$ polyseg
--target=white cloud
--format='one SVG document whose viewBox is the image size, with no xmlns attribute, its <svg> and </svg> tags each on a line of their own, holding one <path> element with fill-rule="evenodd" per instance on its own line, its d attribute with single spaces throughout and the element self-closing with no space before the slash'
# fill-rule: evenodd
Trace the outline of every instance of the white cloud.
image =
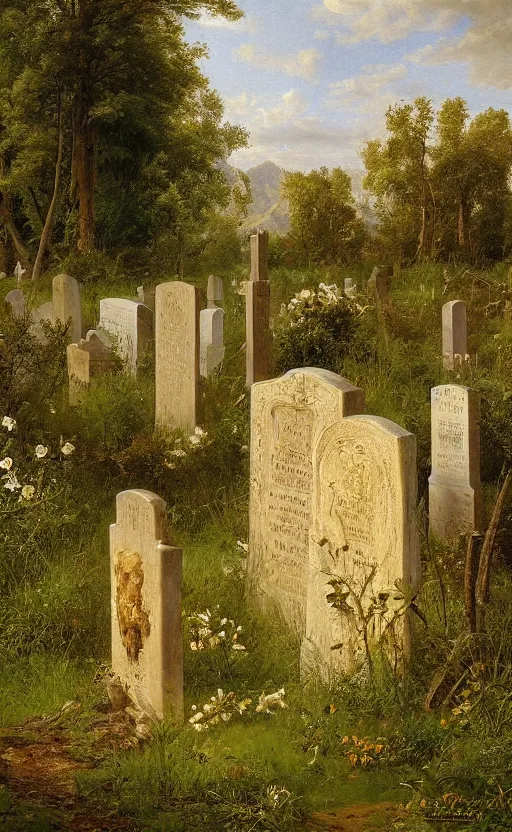
<svg viewBox="0 0 512 832">
<path fill-rule="evenodd" d="M 225 99 L 225 115 L 228 120 L 242 119 L 250 131 L 257 130 L 261 131 L 281 124 L 288 123 L 308 111 L 308 103 L 298 91 L 292 89 L 282 95 L 276 104 L 272 105 L 263 99 L 244 91 L 240 96 Z"/>
<path fill-rule="evenodd" d="M 330 37 L 330 33 L 328 30 L 322 29 L 317 29 L 314 33 L 314 39 L 317 40 L 321 41 L 328 40 Z"/>
<path fill-rule="evenodd" d="M 392 91 L 394 83 L 404 78 L 406 74 L 406 68 L 403 64 L 389 65 L 365 66 L 361 73 L 348 78 L 330 83 L 327 101 L 331 108 L 344 107 L 353 103 L 360 107 L 365 102 L 369 103 L 372 110 L 383 109 L 379 100 L 384 94 L 386 98 L 390 97 L 396 100 L 398 94 Z"/>
<path fill-rule="evenodd" d="M 200 25 L 209 28 L 217 28 L 226 29 L 241 34 L 257 34 L 261 29 L 261 23 L 259 19 L 251 15 L 248 15 L 236 21 L 229 20 L 221 16 L 214 16 L 203 12 L 196 22 Z"/>
<path fill-rule="evenodd" d="M 456 62 L 466 62 L 470 65 L 471 78 L 474 83 L 504 89 L 512 87 L 512 62 L 510 58 L 510 45 L 512 41 L 512 13 L 511 0 L 323 0 L 322 5 L 313 9 L 313 17 L 337 28 L 336 38 L 339 44 L 356 44 L 373 38 L 387 44 L 400 40 L 417 31 L 445 32 L 448 36 L 411 56 L 415 61 L 433 64 Z M 449 31 L 455 24 L 464 25 L 465 31 L 463 35 L 449 36 Z"/>
<path fill-rule="evenodd" d="M 270 55 L 260 51 L 252 44 L 242 44 L 233 54 L 241 60 L 269 70 L 277 70 L 289 75 L 300 77 L 311 82 L 317 78 L 320 55 L 319 51 L 313 48 L 301 50 L 294 54 L 286 56 Z"/>
</svg>

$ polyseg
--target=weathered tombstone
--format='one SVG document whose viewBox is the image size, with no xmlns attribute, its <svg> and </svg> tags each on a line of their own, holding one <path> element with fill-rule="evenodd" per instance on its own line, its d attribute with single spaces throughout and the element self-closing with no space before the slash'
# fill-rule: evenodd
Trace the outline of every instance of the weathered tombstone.
<svg viewBox="0 0 512 832">
<path fill-rule="evenodd" d="M 31 311 L 32 323 L 30 330 L 33 336 L 41 343 L 47 343 L 47 338 L 42 327 L 42 321 L 47 321 L 52 325 L 54 320 L 53 303 L 50 301 L 44 303 L 35 309 Z"/>
<path fill-rule="evenodd" d="M 128 490 L 118 494 L 116 500 L 116 523 L 110 527 L 111 609 L 112 633 L 112 668 L 131 700 L 145 712 L 160 719 L 170 715 L 177 723 L 183 720 L 183 669 L 181 607 L 182 550 L 169 544 L 166 527 L 166 503 L 156 495 L 146 490 Z"/>
<path fill-rule="evenodd" d="M 419 550 L 416 520 L 416 440 L 414 436 L 389 420 L 374 416 L 356 415 L 339 421 L 326 429 L 315 446 L 313 457 L 313 485 L 306 627 L 306 636 L 302 645 L 302 672 L 317 671 L 328 681 L 336 674 L 355 672 L 371 660 L 371 653 L 380 643 L 385 633 L 389 636 L 384 649 L 397 662 L 408 652 L 407 595 L 419 587 L 420 571 Z"/>
<path fill-rule="evenodd" d="M 447 542 L 451 541 L 459 534 L 482 530 L 482 488 L 480 478 L 480 395 L 476 390 L 458 385 L 442 385 L 431 389 L 432 470 L 429 480 L 429 521 L 431 531 L 440 539 Z"/>
<path fill-rule="evenodd" d="M 207 291 L 207 308 L 217 307 L 222 305 L 224 298 L 223 278 L 213 275 L 208 276 Z"/>
<path fill-rule="evenodd" d="M 467 352 L 467 334 L 466 307 L 464 301 L 456 300 L 445 303 L 442 308 L 442 338 L 443 366 L 447 369 L 452 370 L 456 369 L 458 365 L 466 360 Z"/>
<path fill-rule="evenodd" d="M 120 357 L 127 371 L 135 374 L 139 363 L 152 338 L 153 330 L 153 315 L 150 309 L 140 302 L 119 298 L 106 298 L 100 300 L 100 317 L 97 329 L 103 330 L 116 339 L 116 346 Z"/>
<path fill-rule="evenodd" d="M 84 388 L 88 387 L 92 378 L 97 375 L 108 371 L 112 364 L 112 350 L 104 342 L 95 331 L 91 330 L 87 334 L 85 339 L 81 339 L 77 344 L 68 344 L 67 349 L 67 364 L 69 384 L 69 400 L 71 404 L 76 404 L 80 399 L 80 395 Z"/>
<path fill-rule="evenodd" d="M 199 320 L 201 301 L 200 289 L 181 281 L 173 281 L 156 286 L 155 357 L 155 379 L 156 395 L 155 416 L 156 428 L 161 430 L 179 428 L 193 431 L 196 425 L 196 414 L 198 399 L 199 355 Z"/>
<path fill-rule="evenodd" d="M 246 387 L 250 389 L 254 383 L 268 379 L 271 373 L 270 369 L 271 361 L 270 351 L 271 347 L 269 322 L 270 316 L 270 283 L 268 279 L 267 264 L 268 232 L 264 231 L 250 237 L 251 252 L 251 278 L 246 285 Z"/>
<path fill-rule="evenodd" d="M 223 338 L 224 318 L 224 310 L 220 308 L 210 308 L 200 311 L 200 372 L 201 376 L 208 378 L 222 361 L 225 353 Z"/>
<path fill-rule="evenodd" d="M 299 638 L 305 634 L 310 526 L 312 521 L 311 498 L 313 483 L 312 461 L 314 449 L 323 430 L 348 415 L 362 412 L 364 408 L 364 392 L 336 374 L 317 368 L 294 369 L 280 378 L 256 384 L 251 389 L 251 462 L 250 485 L 250 528 L 248 568 L 252 590 L 263 609 L 276 605 L 291 629 Z"/>
<path fill-rule="evenodd" d="M 390 286 L 390 279 L 393 273 L 392 267 L 388 266 L 376 266 L 373 271 L 367 285 L 368 293 L 374 296 L 381 307 L 390 307 L 390 302 L 389 292 Z"/>
<path fill-rule="evenodd" d="M 17 285 L 19 286 L 22 281 L 23 277 L 26 273 L 27 270 L 23 268 L 20 262 L 21 261 L 17 261 L 14 271 L 14 276 L 16 277 L 17 281 Z"/>
<path fill-rule="evenodd" d="M 69 341 L 76 343 L 82 338 L 82 315 L 81 308 L 80 287 L 78 281 L 74 278 L 65 274 L 60 274 L 53 278 L 52 284 L 53 296 L 53 323 L 62 322 L 60 323 L 65 324 L 71 319 L 68 335 Z"/>
<path fill-rule="evenodd" d="M 357 292 L 357 286 L 356 281 L 352 278 L 344 278 L 344 292 L 346 296 L 352 298 L 356 296 Z"/>
<path fill-rule="evenodd" d="M 25 304 L 23 292 L 19 289 L 14 289 L 7 293 L 5 297 L 5 303 L 9 305 L 10 309 L 10 313 L 13 318 L 23 318 L 25 314 Z"/>
<path fill-rule="evenodd" d="M 146 288 L 143 286 L 138 286 L 137 289 L 137 297 L 139 301 L 149 308 L 154 316 L 155 308 L 155 288 Z"/>
</svg>

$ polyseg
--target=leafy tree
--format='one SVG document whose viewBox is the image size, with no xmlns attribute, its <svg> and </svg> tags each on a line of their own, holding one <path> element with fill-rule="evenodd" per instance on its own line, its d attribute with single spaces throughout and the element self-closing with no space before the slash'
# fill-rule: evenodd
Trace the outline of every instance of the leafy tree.
<svg viewBox="0 0 512 832">
<path fill-rule="evenodd" d="M 355 202 L 352 194 L 350 177 L 339 167 L 329 171 L 325 166 L 307 174 L 300 172 L 289 172 L 285 174 L 282 186 L 283 196 L 288 200 L 290 213 L 291 233 L 295 248 L 301 253 L 302 261 L 311 264 L 326 265 L 342 264 L 359 253 L 364 241 L 364 226 L 356 211 Z"/>
<path fill-rule="evenodd" d="M 213 164 L 246 142 L 245 132 L 222 122 L 222 104 L 196 65 L 205 49 L 185 44 L 181 16 L 195 17 L 203 10 L 235 19 L 242 15 L 232 0 L 4 0 L 0 14 L 0 212 L 19 256 L 28 261 L 31 238 L 39 236 L 51 205 L 55 213 L 60 239 L 84 252 L 91 250 L 97 238 L 104 245 L 140 243 L 158 226 L 169 220 L 169 205 L 177 234 L 181 220 L 200 218 L 205 205 L 228 203 L 230 191 Z M 60 190 L 60 212 L 53 194 Z M 62 134 L 62 153 L 57 152 Z"/>
</svg>

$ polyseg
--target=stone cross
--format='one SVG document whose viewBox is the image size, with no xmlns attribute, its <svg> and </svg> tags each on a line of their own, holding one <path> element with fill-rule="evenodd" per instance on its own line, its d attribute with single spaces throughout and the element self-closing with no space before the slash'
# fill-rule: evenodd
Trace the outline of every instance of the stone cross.
<svg viewBox="0 0 512 832">
<path fill-rule="evenodd" d="M 155 297 L 156 309 L 155 332 L 155 383 L 156 393 L 155 416 L 156 428 L 162 430 L 180 428 L 193 432 L 197 422 L 198 389 L 200 345 L 199 332 L 199 319 L 201 303 L 201 294 L 199 289 L 182 281 L 172 281 L 157 286 Z"/>
<path fill-rule="evenodd" d="M 253 595 L 264 611 L 271 611 L 275 605 L 295 635 L 301 637 L 305 634 L 309 547 L 309 531 L 312 520 L 313 454 L 322 432 L 345 417 L 364 411 L 364 392 L 336 374 L 317 368 L 294 369 L 279 378 L 255 384 L 251 391 L 251 456 L 248 572 Z"/>
<path fill-rule="evenodd" d="M 270 316 L 270 284 L 268 280 L 267 263 L 268 232 L 264 231 L 250 237 L 251 254 L 251 278 L 246 285 L 246 387 L 250 389 L 254 383 L 268 379 L 271 373 L 270 367 L 271 363 Z"/>
<path fill-rule="evenodd" d="M 21 261 L 17 261 L 14 271 L 14 276 L 16 277 L 17 281 L 17 285 L 19 286 L 22 281 L 23 277 L 23 275 L 25 275 L 27 270 L 23 268 L 20 262 Z"/>
<path fill-rule="evenodd" d="M 225 351 L 223 339 L 224 317 L 224 310 L 220 308 L 208 308 L 200 311 L 200 373 L 202 377 L 208 378 L 223 360 Z"/>
<path fill-rule="evenodd" d="M 208 278 L 207 289 L 207 308 L 217 307 L 222 305 L 224 298 L 224 290 L 222 278 L 211 274 Z"/>
<path fill-rule="evenodd" d="M 53 323 L 61 322 L 62 324 L 66 324 L 70 318 L 71 320 L 67 338 L 71 342 L 76 343 L 82 338 L 82 317 L 80 291 L 80 287 L 78 282 L 75 278 L 65 274 L 60 274 L 53 278 L 52 286 L 53 294 Z"/>
<path fill-rule="evenodd" d="M 429 480 L 429 522 L 431 531 L 441 540 L 449 543 L 460 534 L 482 530 L 482 488 L 480 478 L 480 394 L 474 389 L 457 385 L 441 385 L 431 390 L 432 471 Z"/>
<path fill-rule="evenodd" d="M 130 699 L 146 713 L 159 719 L 169 715 L 177 724 L 183 720 L 183 667 L 181 609 L 182 550 L 169 544 L 166 528 L 166 504 L 160 497 L 146 490 L 128 490 L 118 494 L 116 501 L 116 523 L 110 527 L 110 547 L 112 627 L 112 668 Z"/>
<path fill-rule="evenodd" d="M 393 269 L 389 266 L 376 266 L 373 271 L 367 285 L 368 293 L 374 296 L 380 306 L 384 308 L 390 306 L 389 287 L 390 289 L 390 280 L 393 274 Z"/>
<path fill-rule="evenodd" d="M 135 374 L 141 359 L 148 347 L 153 335 L 153 315 L 150 309 L 142 303 L 122 298 L 106 298 L 100 300 L 100 317 L 98 325 L 98 330 L 103 330 L 110 336 L 114 338 L 119 355 L 127 372 Z"/>
<path fill-rule="evenodd" d="M 409 651 L 408 606 L 407 595 L 419 589 L 420 575 L 419 546 L 416 519 L 416 438 L 389 420 L 373 416 L 357 415 L 337 421 L 323 432 L 314 449 L 312 507 L 307 594 L 306 633 L 301 652 L 301 672 L 305 675 L 314 671 L 330 683 L 344 672 L 352 674 L 371 662 L 369 655 L 380 643 L 386 631 L 388 636 L 387 652 L 391 661 L 399 663 Z"/>
<path fill-rule="evenodd" d="M 108 372 L 112 365 L 112 350 L 94 330 L 90 330 L 87 334 L 85 339 L 81 339 L 78 344 L 68 344 L 67 349 L 67 364 L 69 383 L 69 398 L 70 404 L 77 404 L 80 400 L 82 391 L 89 386 L 92 378 L 101 373 Z"/>
<path fill-rule="evenodd" d="M 460 300 L 454 300 L 444 304 L 442 308 L 442 341 L 443 363 L 444 369 L 454 370 L 462 363 L 467 360 L 467 335 L 466 306 L 464 302 Z"/>
<path fill-rule="evenodd" d="M 357 286 L 356 281 L 352 278 L 344 278 L 344 292 L 347 297 L 352 298 L 357 295 Z"/>
<path fill-rule="evenodd" d="M 7 293 L 5 297 L 5 303 L 9 305 L 10 309 L 10 313 L 13 318 L 23 318 L 25 314 L 25 304 L 23 292 L 19 289 L 14 289 Z"/>
</svg>

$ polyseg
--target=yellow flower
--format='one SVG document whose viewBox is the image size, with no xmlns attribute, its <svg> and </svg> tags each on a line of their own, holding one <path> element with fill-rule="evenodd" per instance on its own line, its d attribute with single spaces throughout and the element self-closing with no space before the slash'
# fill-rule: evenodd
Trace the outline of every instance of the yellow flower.
<svg viewBox="0 0 512 832">
<path fill-rule="evenodd" d="M 32 499 L 35 493 L 35 489 L 34 486 L 30 485 L 24 485 L 21 491 L 21 494 L 24 499 L 28 500 Z"/>
</svg>

